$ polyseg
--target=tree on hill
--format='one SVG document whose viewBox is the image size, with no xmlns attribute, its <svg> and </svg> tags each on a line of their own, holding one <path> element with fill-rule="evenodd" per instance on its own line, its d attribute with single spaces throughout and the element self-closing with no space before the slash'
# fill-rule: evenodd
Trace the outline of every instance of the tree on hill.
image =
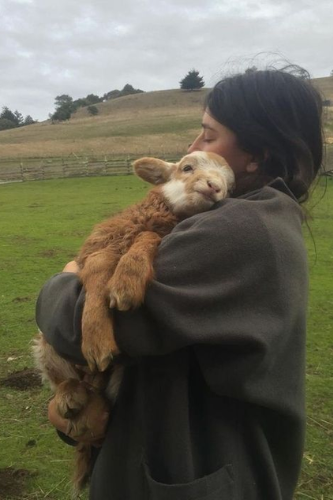
<svg viewBox="0 0 333 500">
<path fill-rule="evenodd" d="M 185 77 L 180 81 L 180 88 L 183 90 L 189 90 L 189 91 L 201 89 L 205 84 L 203 80 L 203 77 L 199 76 L 199 71 L 198 71 L 194 69 L 190 71 L 189 71 Z"/>
<path fill-rule="evenodd" d="M 143 93 L 144 92 L 140 89 L 134 89 L 134 87 L 132 85 L 128 84 L 126 84 L 123 88 L 121 92 L 121 94 L 122 96 L 135 94 L 139 93 Z"/>
<path fill-rule="evenodd" d="M 24 120 L 23 126 L 24 125 L 28 125 L 36 123 L 36 121 L 29 115 L 27 115 Z"/>
<path fill-rule="evenodd" d="M 75 109 L 79 109 L 77 108 L 88 106 L 89 104 L 86 99 L 87 98 L 80 98 L 78 99 L 73 101 L 73 105 L 75 106 Z"/>
<path fill-rule="evenodd" d="M 14 122 L 8 119 L 4 118 L 0 118 L 0 131 L 9 129 L 16 128 L 17 127 Z"/>
<path fill-rule="evenodd" d="M 104 94 L 103 99 L 104 101 L 114 99 L 120 97 L 121 97 L 121 91 L 120 91 L 117 89 L 110 91 L 109 92 Z"/>
<path fill-rule="evenodd" d="M 62 121 L 69 120 L 72 113 L 77 109 L 74 103 L 72 97 L 66 94 L 62 94 L 64 95 L 56 96 L 55 100 L 55 104 L 56 110 L 51 116 L 52 121 Z"/>
<path fill-rule="evenodd" d="M 100 102 L 102 102 L 103 99 L 102 98 L 98 96 L 93 94 L 88 94 L 85 99 L 88 104 L 88 105 L 92 105 L 96 104 Z"/>
<path fill-rule="evenodd" d="M 51 116 L 52 121 L 65 121 L 70 119 L 72 112 L 69 108 L 65 107 L 60 107 L 62 108 L 57 109 Z"/>
<path fill-rule="evenodd" d="M 75 100 L 70 96 L 66 94 L 55 97 L 55 105 L 56 109 L 54 113 L 49 115 L 52 121 L 62 121 L 69 120 L 72 114 L 77 111 L 78 108 L 90 106 L 103 101 L 103 98 L 98 96 L 94 94 L 90 94 L 83 98 L 80 98 Z"/>
<path fill-rule="evenodd" d="M 99 95 L 91 94 L 90 94 L 86 96 L 87 97 L 76 99 L 78 100 L 73 101 L 73 104 L 76 110 L 81 107 L 85 107 L 99 103 L 103 101 L 103 98 L 98 96 Z"/>
<path fill-rule="evenodd" d="M 15 113 L 19 113 L 17 111 L 14 113 L 6 106 L 4 106 L 0 115 L 0 119 L 4 119 L 9 121 L 13 123 L 15 128 L 16 127 L 19 126 L 19 122 L 16 114 Z"/>
<path fill-rule="evenodd" d="M 73 98 L 70 96 L 66 94 L 61 95 L 55 97 L 55 104 L 56 108 L 59 108 L 63 106 L 71 106 L 73 103 Z"/>
<path fill-rule="evenodd" d="M 145 92 L 139 89 L 135 89 L 132 85 L 128 84 L 126 84 L 120 92 L 118 89 L 116 89 L 104 94 L 103 99 L 103 100 L 107 100 L 114 99 L 116 98 L 139 93 Z"/>
<path fill-rule="evenodd" d="M 14 113 L 16 124 L 17 122 L 17 126 L 19 126 L 23 125 L 24 121 L 23 115 L 18 111 L 16 110 Z"/>
<path fill-rule="evenodd" d="M 139 89 L 134 89 L 132 85 L 126 84 L 122 90 L 114 90 L 107 93 L 102 97 L 94 94 L 90 94 L 85 97 L 74 100 L 72 97 L 66 94 L 60 95 L 55 98 L 55 112 L 48 115 L 52 122 L 69 120 L 74 112 L 76 112 L 79 107 L 88 107 L 96 108 L 92 111 L 88 110 L 91 115 L 97 114 L 99 110 L 94 105 L 101 102 L 119 97 L 144 92 Z"/>
<path fill-rule="evenodd" d="M 2 111 L 0 114 L 0 130 L 3 130 L 15 128 L 25 125 L 28 125 L 35 122 L 29 114 L 25 119 L 24 119 L 22 114 L 18 111 L 12 112 L 7 106 L 3 106 Z"/>
</svg>

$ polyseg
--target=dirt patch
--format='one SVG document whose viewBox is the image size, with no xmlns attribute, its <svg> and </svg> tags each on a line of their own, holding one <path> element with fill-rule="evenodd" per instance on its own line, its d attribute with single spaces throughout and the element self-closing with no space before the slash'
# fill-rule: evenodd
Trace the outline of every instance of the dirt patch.
<svg viewBox="0 0 333 500">
<path fill-rule="evenodd" d="M 47 249 L 49 250 L 45 250 L 38 253 L 38 256 L 48 258 L 52 258 L 58 256 L 60 252 L 56 250 L 52 249 Z"/>
<path fill-rule="evenodd" d="M 28 368 L 11 374 L 6 378 L 1 380 L 0 385 L 23 391 L 31 389 L 38 388 L 42 386 L 42 384 L 39 372 L 35 369 Z"/>
<path fill-rule="evenodd" d="M 32 472 L 25 469 L 16 469 L 11 467 L 0 469 L 0 499 L 11 498 L 22 498 L 24 493 L 27 479 L 31 477 L 36 476 L 37 472 Z"/>
<path fill-rule="evenodd" d="M 28 302 L 32 300 L 30 297 L 17 297 L 13 299 L 12 302 L 17 303 Z"/>
<path fill-rule="evenodd" d="M 34 204 L 28 205 L 28 208 L 38 208 L 42 206 L 43 206 L 43 205 L 36 203 L 32 203 Z"/>
</svg>

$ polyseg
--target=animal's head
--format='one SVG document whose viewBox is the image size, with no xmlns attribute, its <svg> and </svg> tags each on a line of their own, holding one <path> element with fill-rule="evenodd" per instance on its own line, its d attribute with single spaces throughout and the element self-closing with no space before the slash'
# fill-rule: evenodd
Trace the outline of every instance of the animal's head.
<svg viewBox="0 0 333 500">
<path fill-rule="evenodd" d="M 177 163 L 171 163 L 155 158 L 142 158 L 134 162 L 134 171 L 139 177 L 148 182 L 155 185 L 161 185 L 161 190 L 172 210 L 176 214 L 184 218 L 209 209 L 215 203 L 228 196 L 234 185 L 235 180 L 233 171 L 222 157 L 214 153 L 194 152 L 185 156 Z"/>
</svg>

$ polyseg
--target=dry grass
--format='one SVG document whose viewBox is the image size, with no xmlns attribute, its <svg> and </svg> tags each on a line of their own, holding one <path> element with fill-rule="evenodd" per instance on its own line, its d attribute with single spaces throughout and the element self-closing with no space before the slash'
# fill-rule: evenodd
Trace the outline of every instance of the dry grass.
<svg viewBox="0 0 333 500">
<path fill-rule="evenodd" d="M 0 158 L 27 157 L 31 156 L 40 157 L 75 154 L 80 155 L 112 154 L 117 155 L 140 155 L 141 153 L 162 154 L 166 151 L 170 154 L 182 154 L 186 151 L 186 147 L 193 139 L 200 129 L 203 104 L 206 90 L 195 92 L 183 92 L 179 90 L 172 90 L 132 95 L 98 104 L 99 114 L 94 117 L 88 116 L 87 108 L 82 108 L 74 115 L 70 121 L 54 124 L 49 121 L 0 133 Z"/>
<path fill-rule="evenodd" d="M 48 121 L 25 127 L 0 132 L 0 159 L 9 158 L 68 156 L 72 154 L 79 155 L 110 155 L 119 156 L 128 155 L 139 156 L 143 154 L 160 155 L 168 154 L 181 156 L 186 152 L 187 146 L 194 138 L 200 129 L 203 106 L 207 88 L 200 91 L 190 92 L 174 90 L 150 92 L 123 97 L 98 104 L 99 114 L 94 117 L 89 116 L 87 108 L 80 108 L 69 121 L 55 124 Z M 312 80 L 325 97 L 333 99 L 333 77 Z M 328 142 L 333 142 L 333 110 L 326 107 L 325 122 L 325 131 Z"/>
<path fill-rule="evenodd" d="M 322 94 L 324 99 L 329 99 L 333 101 L 333 77 L 326 77 L 322 78 L 317 78 L 312 80 L 312 81 L 314 85 Z"/>
<path fill-rule="evenodd" d="M 187 144 L 189 144 L 199 129 L 194 129 L 185 134 L 159 134 L 133 137 L 130 141 L 124 137 L 86 139 L 42 141 L 42 140 L 30 143 L 23 143 L 15 145 L 14 149 L 6 145 L 0 144 L 0 158 L 11 158 L 42 157 L 68 156 L 72 154 L 93 156 L 98 155 L 109 155 L 120 156 L 129 155 L 133 156 L 152 155 L 162 156 L 166 153 L 173 155 L 181 155 L 185 154 Z"/>
</svg>

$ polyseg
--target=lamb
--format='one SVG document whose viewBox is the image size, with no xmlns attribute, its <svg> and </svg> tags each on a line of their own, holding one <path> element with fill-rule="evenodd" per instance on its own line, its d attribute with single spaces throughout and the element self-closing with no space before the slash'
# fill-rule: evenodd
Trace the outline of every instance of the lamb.
<svg viewBox="0 0 333 500">
<path fill-rule="evenodd" d="M 122 376 L 122 367 L 112 363 L 113 358 L 119 351 L 115 340 L 110 309 L 114 308 L 123 311 L 140 306 L 143 302 L 146 289 L 154 274 L 153 261 L 162 238 L 169 233 L 179 221 L 211 208 L 213 204 L 229 195 L 234 185 L 234 174 L 223 158 L 213 153 L 195 152 L 184 157 L 176 164 L 153 158 L 143 158 L 134 162 L 134 171 L 142 179 L 157 186 L 150 190 L 144 200 L 96 226 L 84 244 L 76 260 L 80 268 L 79 277 L 87 291 L 82 320 L 82 352 L 94 377 L 90 385 L 83 380 L 83 371 L 61 358 L 45 340 L 41 332 L 36 340 L 34 350 L 36 363 L 42 374 L 43 379 L 48 381 L 54 391 L 59 414 L 69 421 L 68 431 L 74 439 L 92 435 L 95 415 L 110 408 L 110 402 L 115 401 Z M 75 484 L 79 491 L 87 480 L 90 449 L 88 445 L 80 444 L 77 448 L 77 462 Z"/>
</svg>

